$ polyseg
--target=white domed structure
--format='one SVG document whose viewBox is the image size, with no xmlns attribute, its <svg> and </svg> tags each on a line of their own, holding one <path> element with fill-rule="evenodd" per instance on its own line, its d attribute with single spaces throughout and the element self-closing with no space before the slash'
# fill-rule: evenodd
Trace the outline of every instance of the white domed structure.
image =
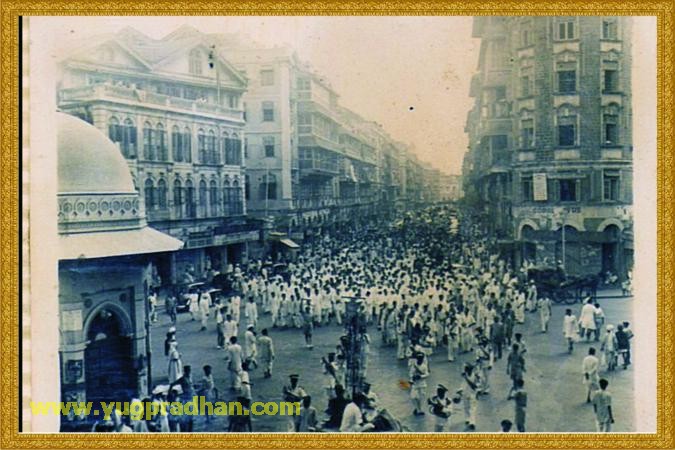
<svg viewBox="0 0 675 450">
<path fill-rule="evenodd" d="M 172 251 L 182 248 L 182 242 L 147 226 L 143 205 L 135 188 L 127 163 L 115 145 L 95 127 L 75 117 L 62 113 L 56 113 L 58 151 L 58 225 L 60 237 L 60 259 L 80 259 Z"/>
<path fill-rule="evenodd" d="M 58 194 L 83 193 L 127 193 L 132 194 L 136 192 L 126 161 L 113 142 L 99 130 L 93 126 L 73 116 L 59 112 L 57 116 L 58 138 Z"/>
</svg>

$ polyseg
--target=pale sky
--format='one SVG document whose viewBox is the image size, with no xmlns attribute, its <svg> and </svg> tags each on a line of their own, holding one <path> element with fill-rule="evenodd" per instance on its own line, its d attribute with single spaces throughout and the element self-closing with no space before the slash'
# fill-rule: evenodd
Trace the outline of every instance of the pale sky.
<svg viewBox="0 0 675 450">
<path fill-rule="evenodd" d="M 126 26 L 131 26 L 154 38 L 160 38 L 184 24 L 189 24 L 204 32 L 234 32 L 243 34 L 262 44 L 271 46 L 286 44 L 295 49 L 300 58 L 310 63 L 315 70 L 327 78 L 340 97 L 340 103 L 366 118 L 380 123 L 394 139 L 412 144 L 419 158 L 448 173 L 461 174 L 461 163 L 468 141 L 464 131 L 466 114 L 473 104 L 468 94 L 470 79 L 477 66 L 479 40 L 471 38 L 472 17 L 333 17 L 74 17 L 45 19 L 57 26 L 49 38 L 60 45 L 97 33 L 114 32 Z"/>
</svg>

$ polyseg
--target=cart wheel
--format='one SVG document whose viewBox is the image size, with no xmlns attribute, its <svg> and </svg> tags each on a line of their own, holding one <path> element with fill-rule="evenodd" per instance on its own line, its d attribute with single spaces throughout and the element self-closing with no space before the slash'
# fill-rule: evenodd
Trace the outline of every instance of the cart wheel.
<svg viewBox="0 0 675 450">
<path fill-rule="evenodd" d="M 579 300 L 579 299 L 575 292 L 573 293 L 566 291 L 564 298 L 564 302 L 569 305 L 576 304 Z"/>
</svg>

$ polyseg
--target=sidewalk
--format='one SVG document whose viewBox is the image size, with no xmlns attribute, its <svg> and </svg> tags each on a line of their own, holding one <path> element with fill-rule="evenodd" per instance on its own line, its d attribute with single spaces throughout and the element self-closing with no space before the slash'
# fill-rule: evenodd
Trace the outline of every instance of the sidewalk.
<svg viewBox="0 0 675 450">
<path fill-rule="evenodd" d="M 597 299 L 608 299 L 627 298 L 631 298 L 633 295 L 624 295 L 620 287 L 604 286 L 606 287 L 599 287 L 597 293 Z"/>
</svg>

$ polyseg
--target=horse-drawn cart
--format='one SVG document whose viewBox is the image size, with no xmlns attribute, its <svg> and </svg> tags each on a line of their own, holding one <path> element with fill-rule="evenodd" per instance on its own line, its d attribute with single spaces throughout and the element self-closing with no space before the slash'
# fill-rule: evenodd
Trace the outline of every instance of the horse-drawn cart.
<svg viewBox="0 0 675 450">
<path fill-rule="evenodd" d="M 595 299 L 599 282 L 598 277 L 594 275 L 580 276 L 568 276 L 561 268 L 541 267 L 528 269 L 528 279 L 534 281 L 537 288 L 537 293 L 538 297 L 547 296 L 556 303 L 560 303 L 573 304 L 581 302 L 585 298 L 590 297 Z"/>
</svg>

